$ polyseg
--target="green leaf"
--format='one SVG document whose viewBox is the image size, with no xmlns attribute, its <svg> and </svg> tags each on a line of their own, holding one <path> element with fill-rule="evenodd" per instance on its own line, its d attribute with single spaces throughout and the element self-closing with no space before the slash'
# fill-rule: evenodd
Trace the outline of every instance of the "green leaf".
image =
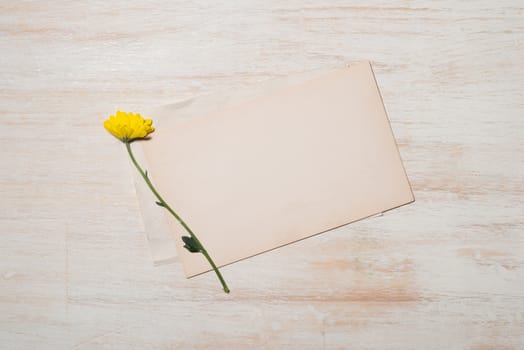
<svg viewBox="0 0 524 350">
<path fill-rule="evenodd" d="M 155 202 L 158 206 L 165 207 L 165 205 L 161 202 L 157 201 Z"/>
<path fill-rule="evenodd" d="M 186 248 L 189 252 L 194 253 L 200 252 L 200 248 L 196 241 L 191 237 L 189 236 L 183 236 L 181 237 L 184 243 L 185 243 L 184 248 Z"/>
</svg>

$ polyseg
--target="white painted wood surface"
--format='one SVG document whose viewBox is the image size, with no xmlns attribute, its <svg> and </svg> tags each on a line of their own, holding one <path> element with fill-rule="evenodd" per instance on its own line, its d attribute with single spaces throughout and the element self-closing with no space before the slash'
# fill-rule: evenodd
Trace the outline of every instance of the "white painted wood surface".
<svg viewBox="0 0 524 350">
<path fill-rule="evenodd" d="M 247 1 L 88 1 L 84 2 L 4 1 L 0 2 L 0 163 L 0 348 L 5 349 L 470 349 L 523 349 L 524 341 L 524 3 L 517 1 Z M 132 170 L 123 147 L 103 130 L 101 122 L 117 108 L 138 111 L 224 88 L 236 89 L 267 78 L 362 59 L 371 59 L 417 200 L 414 204 L 224 268 L 233 294 L 223 295 L 213 273 L 186 280 L 179 265 L 152 267 L 133 185 Z"/>
</svg>

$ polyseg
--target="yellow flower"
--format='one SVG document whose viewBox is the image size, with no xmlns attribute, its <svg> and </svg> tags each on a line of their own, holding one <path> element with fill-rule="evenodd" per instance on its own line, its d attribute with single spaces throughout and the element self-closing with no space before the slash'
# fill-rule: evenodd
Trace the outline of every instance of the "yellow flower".
<svg viewBox="0 0 524 350">
<path fill-rule="evenodd" d="M 115 115 L 111 115 L 104 123 L 104 127 L 113 135 L 124 142 L 129 142 L 135 139 L 144 138 L 155 130 L 152 124 L 152 119 L 143 119 L 139 113 L 134 114 L 120 111 L 117 111 Z"/>
</svg>

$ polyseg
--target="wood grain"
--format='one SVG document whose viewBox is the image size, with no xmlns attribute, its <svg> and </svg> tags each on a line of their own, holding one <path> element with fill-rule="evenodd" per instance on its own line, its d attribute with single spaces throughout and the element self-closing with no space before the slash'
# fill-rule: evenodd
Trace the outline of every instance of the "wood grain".
<svg viewBox="0 0 524 350">
<path fill-rule="evenodd" d="M 390 349 L 524 349 L 524 5 L 517 1 L 302 1 L 252 0 L 231 2 L 173 1 L 0 2 L 0 160 L 2 167 L 0 174 L 0 346 L 6 349 Z M 233 294 L 223 295 L 212 273 L 186 281 L 180 265 L 152 267 L 133 186 L 132 169 L 121 145 L 105 133 L 100 123 L 117 108 L 138 111 L 220 89 L 234 89 L 276 76 L 363 59 L 371 59 L 417 200 L 414 204 L 224 268 Z"/>
</svg>

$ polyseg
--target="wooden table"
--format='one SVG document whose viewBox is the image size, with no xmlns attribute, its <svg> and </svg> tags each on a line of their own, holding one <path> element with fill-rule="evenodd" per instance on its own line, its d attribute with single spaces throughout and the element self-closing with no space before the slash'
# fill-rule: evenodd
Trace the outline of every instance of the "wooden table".
<svg viewBox="0 0 524 350">
<path fill-rule="evenodd" d="M 20 2 L 3 0 L 0 6 L 0 164 L 0 344 L 2 349 L 524 349 L 524 3 L 517 1 L 245 1 L 150 1 Z M 241 262 L 222 269 L 233 291 L 229 296 L 222 293 L 213 273 L 186 280 L 179 264 L 152 266 L 133 184 L 132 169 L 123 147 L 103 130 L 101 122 L 117 109 L 138 111 L 220 89 L 236 89 L 268 78 L 364 59 L 371 59 L 417 201 L 413 204 Z"/>
</svg>

